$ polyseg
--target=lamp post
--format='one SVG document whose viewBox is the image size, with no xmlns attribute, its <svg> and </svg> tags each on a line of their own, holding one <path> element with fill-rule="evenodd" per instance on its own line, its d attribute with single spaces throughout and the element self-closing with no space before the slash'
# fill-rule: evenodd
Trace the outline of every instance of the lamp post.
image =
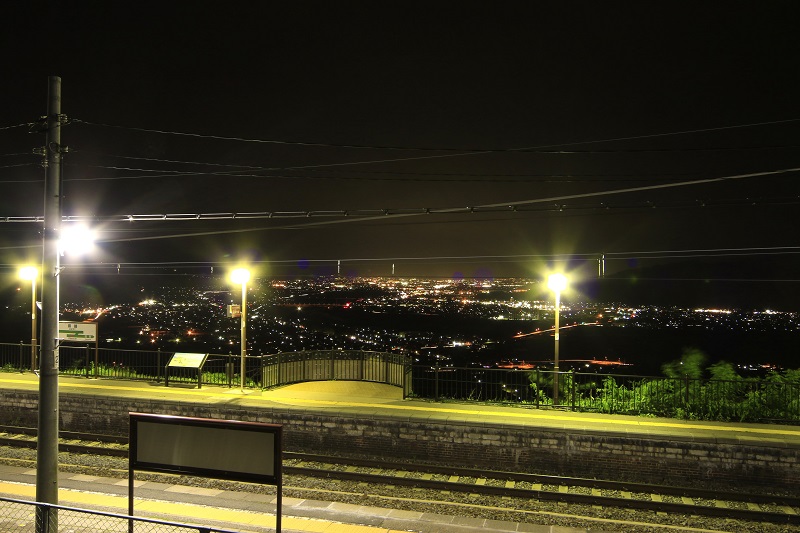
<svg viewBox="0 0 800 533">
<path fill-rule="evenodd" d="M 24 266 L 19 271 L 20 278 L 31 282 L 32 292 L 31 314 L 32 318 L 31 339 L 31 371 L 36 371 L 36 366 L 37 332 L 37 313 L 36 298 L 37 294 L 36 287 L 36 278 L 38 277 L 39 273 L 37 268 L 33 266 Z"/>
<path fill-rule="evenodd" d="M 250 278 L 250 271 L 244 267 L 231 271 L 231 279 L 234 283 L 241 284 L 242 290 L 242 295 L 240 315 L 241 333 L 241 353 L 240 376 L 240 389 L 242 393 L 244 392 L 245 374 L 246 348 L 246 288 L 247 282 Z"/>
<path fill-rule="evenodd" d="M 560 298 L 561 292 L 567 287 L 567 278 L 562 274 L 551 274 L 548 279 L 548 288 L 554 292 L 555 296 L 555 314 L 554 337 L 554 374 L 553 397 L 553 406 L 558 405 L 559 397 L 559 326 Z"/>
</svg>

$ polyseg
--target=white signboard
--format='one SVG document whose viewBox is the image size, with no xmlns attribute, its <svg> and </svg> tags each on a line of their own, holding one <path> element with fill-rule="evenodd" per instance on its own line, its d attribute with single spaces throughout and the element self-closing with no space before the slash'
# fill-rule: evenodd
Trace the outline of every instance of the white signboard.
<svg viewBox="0 0 800 533">
<path fill-rule="evenodd" d="M 59 321 L 58 336 L 58 340 L 88 342 L 97 342 L 97 323 Z"/>
</svg>

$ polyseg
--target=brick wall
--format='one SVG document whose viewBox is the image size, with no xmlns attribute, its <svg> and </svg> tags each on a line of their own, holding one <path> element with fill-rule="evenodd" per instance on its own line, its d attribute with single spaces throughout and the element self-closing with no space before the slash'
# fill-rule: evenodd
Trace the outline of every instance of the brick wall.
<svg viewBox="0 0 800 533">
<path fill-rule="evenodd" d="M 611 434 L 502 426 L 434 423 L 384 418 L 359 418 L 300 410 L 193 404 L 185 402 L 160 402 L 121 398 L 81 396 L 61 393 L 60 398 L 60 427 L 65 430 L 128 435 L 128 411 L 284 424 L 284 450 L 319 453 L 339 452 L 343 454 L 425 461 L 441 464 L 503 470 L 520 470 L 547 474 L 683 485 L 756 488 L 760 486 L 781 487 L 794 491 L 800 480 L 800 449 L 760 444 L 716 443 L 664 438 L 650 439 Z M 36 427 L 38 413 L 38 393 L 22 391 L 0 391 L 0 423 Z"/>
</svg>

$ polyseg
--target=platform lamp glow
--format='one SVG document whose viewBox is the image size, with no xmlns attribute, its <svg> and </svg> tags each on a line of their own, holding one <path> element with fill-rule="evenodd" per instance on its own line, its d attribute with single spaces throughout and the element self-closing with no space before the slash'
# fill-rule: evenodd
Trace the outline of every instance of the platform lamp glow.
<svg viewBox="0 0 800 533">
<path fill-rule="evenodd" d="M 245 268 L 238 268 L 231 272 L 230 278 L 233 283 L 241 284 L 242 290 L 242 296 L 240 316 L 241 330 L 241 353 L 240 376 L 240 391 L 244 392 L 246 361 L 246 287 L 250 277 L 250 271 Z"/>
<path fill-rule="evenodd" d="M 558 405 L 559 397 L 559 328 L 560 300 L 561 292 L 567 288 L 567 278 L 562 274 L 553 274 L 548 277 L 548 288 L 555 293 L 555 303 L 554 307 L 555 311 L 554 340 L 554 371 L 553 394 L 553 406 Z"/>
<path fill-rule="evenodd" d="M 39 274 L 38 269 L 34 266 L 25 266 L 19 269 L 19 277 L 24 280 L 30 281 L 32 289 L 31 294 L 32 294 L 31 315 L 32 319 L 31 340 L 31 371 L 36 371 L 37 331 L 37 307 L 36 303 L 37 289 L 36 281 Z"/>
</svg>

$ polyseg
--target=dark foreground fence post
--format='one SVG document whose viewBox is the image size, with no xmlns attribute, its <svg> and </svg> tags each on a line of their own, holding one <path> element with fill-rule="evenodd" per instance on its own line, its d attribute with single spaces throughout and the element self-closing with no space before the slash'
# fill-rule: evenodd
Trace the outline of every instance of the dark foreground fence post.
<svg viewBox="0 0 800 533">
<path fill-rule="evenodd" d="M 688 418 L 689 413 L 690 387 L 690 378 L 687 373 L 684 377 L 685 388 L 684 411 L 684 418 Z"/>
<path fill-rule="evenodd" d="M 575 412 L 576 402 L 576 374 L 574 370 L 570 370 L 571 384 L 571 410 Z"/>
<path fill-rule="evenodd" d="M 436 364 L 435 371 L 435 384 L 434 399 L 435 401 L 439 401 L 439 364 L 438 359 Z"/>
<path fill-rule="evenodd" d="M 88 379 L 90 376 L 90 345 L 86 343 L 85 350 L 85 377 Z"/>
</svg>

